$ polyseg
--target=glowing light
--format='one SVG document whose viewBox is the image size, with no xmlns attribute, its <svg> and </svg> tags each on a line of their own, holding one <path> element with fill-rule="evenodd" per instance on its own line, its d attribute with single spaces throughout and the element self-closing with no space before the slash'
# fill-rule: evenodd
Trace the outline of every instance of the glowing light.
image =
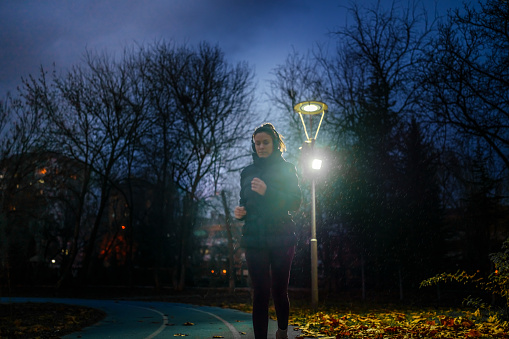
<svg viewBox="0 0 509 339">
<path fill-rule="evenodd" d="M 224 268 L 222 271 L 223 274 L 226 274 L 227 272 L 226 268 L 225 270 Z"/>
<path fill-rule="evenodd" d="M 214 274 L 215 272 L 215 270 L 211 270 L 211 273 Z"/>
<path fill-rule="evenodd" d="M 53 259 L 50 261 L 54 264 L 57 262 L 55 261 L 57 260 Z"/>
<path fill-rule="evenodd" d="M 122 229 L 126 229 L 126 226 L 122 225 L 121 227 Z"/>
<path fill-rule="evenodd" d="M 43 168 L 39 170 L 39 174 L 41 175 L 45 175 L 47 173 L 47 169 L 45 168 Z"/>
<path fill-rule="evenodd" d="M 323 160 L 318 159 L 314 159 L 312 162 L 312 168 L 316 170 L 317 170 L 321 169 L 322 161 Z"/>
<path fill-rule="evenodd" d="M 314 112 L 320 109 L 320 106 L 313 104 L 310 104 L 306 105 L 300 108 L 303 110 L 307 112 Z"/>
<path fill-rule="evenodd" d="M 299 103 L 298 104 L 294 106 L 294 110 L 299 113 L 306 114 L 311 114 L 313 115 L 322 113 L 328 109 L 328 107 L 325 103 L 317 101 L 307 101 Z"/>
</svg>

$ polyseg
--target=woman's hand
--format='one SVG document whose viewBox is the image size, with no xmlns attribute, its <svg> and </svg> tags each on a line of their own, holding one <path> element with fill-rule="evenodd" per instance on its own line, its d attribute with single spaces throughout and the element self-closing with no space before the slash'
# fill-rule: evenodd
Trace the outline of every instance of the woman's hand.
<svg viewBox="0 0 509 339">
<path fill-rule="evenodd" d="M 265 182 L 258 178 L 254 178 L 251 183 L 251 189 L 255 192 L 263 196 L 264 196 L 266 192 L 267 186 L 265 183 Z"/>
<path fill-rule="evenodd" d="M 236 219 L 242 219 L 247 213 L 245 207 L 241 206 L 236 206 L 234 210 L 234 215 Z"/>
</svg>

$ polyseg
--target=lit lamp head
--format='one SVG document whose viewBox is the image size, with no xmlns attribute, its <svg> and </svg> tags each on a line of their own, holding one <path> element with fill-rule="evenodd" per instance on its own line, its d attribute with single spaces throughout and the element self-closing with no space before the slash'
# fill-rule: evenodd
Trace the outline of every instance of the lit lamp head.
<svg viewBox="0 0 509 339">
<path fill-rule="evenodd" d="M 323 106 L 324 104 L 317 102 L 304 102 L 306 103 L 301 103 L 301 104 L 298 109 L 300 109 L 303 113 L 304 114 L 318 114 L 322 112 L 323 110 Z"/>
<path fill-rule="evenodd" d="M 314 140 L 316 140 L 325 112 L 329 108 L 325 103 L 317 101 L 304 101 L 306 102 L 301 102 L 294 106 L 294 110 L 299 114 L 303 125 L 307 140 L 312 140 L 309 137 L 305 123 L 303 118 L 303 114 L 310 115 L 314 115 L 321 114 L 320 122 L 319 123 L 315 135 Z"/>
</svg>

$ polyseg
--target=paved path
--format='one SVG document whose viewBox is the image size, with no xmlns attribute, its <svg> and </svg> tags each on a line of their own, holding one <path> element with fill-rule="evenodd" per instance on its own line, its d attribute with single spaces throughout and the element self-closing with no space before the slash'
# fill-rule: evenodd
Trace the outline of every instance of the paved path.
<svg viewBox="0 0 509 339">
<path fill-rule="evenodd" d="M 117 338 L 121 339 L 132 338 L 150 339 L 155 338 L 173 338 L 181 336 L 200 339 L 213 338 L 225 338 L 242 339 L 253 338 L 251 323 L 251 314 L 235 310 L 215 307 L 202 307 L 184 304 L 160 302 L 114 300 L 67 299 L 52 298 L 0 298 L 0 303 L 19 302 L 48 302 L 81 305 L 103 310 L 107 315 L 105 319 L 94 325 L 82 330 L 63 337 L 64 338 L 82 338 L 87 339 L 110 338 Z M 269 324 L 269 338 L 274 338 L 277 327 L 276 322 L 271 320 Z M 289 327 L 289 338 L 294 338 L 301 333 Z"/>
</svg>

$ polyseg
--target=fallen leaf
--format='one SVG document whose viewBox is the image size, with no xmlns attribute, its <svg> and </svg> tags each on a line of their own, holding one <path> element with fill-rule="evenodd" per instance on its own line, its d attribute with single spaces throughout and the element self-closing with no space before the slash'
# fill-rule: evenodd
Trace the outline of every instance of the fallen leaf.
<svg viewBox="0 0 509 339">
<path fill-rule="evenodd" d="M 472 321 L 471 321 L 467 319 L 462 319 L 461 324 L 463 327 L 470 328 L 475 325 L 474 324 Z"/>
<path fill-rule="evenodd" d="M 445 318 L 441 320 L 442 325 L 445 326 L 453 327 L 455 325 L 454 320 L 454 318 L 446 317 Z"/>
<path fill-rule="evenodd" d="M 481 335 L 482 334 L 478 331 L 474 329 L 470 330 L 466 335 L 466 337 L 480 337 Z"/>
</svg>

